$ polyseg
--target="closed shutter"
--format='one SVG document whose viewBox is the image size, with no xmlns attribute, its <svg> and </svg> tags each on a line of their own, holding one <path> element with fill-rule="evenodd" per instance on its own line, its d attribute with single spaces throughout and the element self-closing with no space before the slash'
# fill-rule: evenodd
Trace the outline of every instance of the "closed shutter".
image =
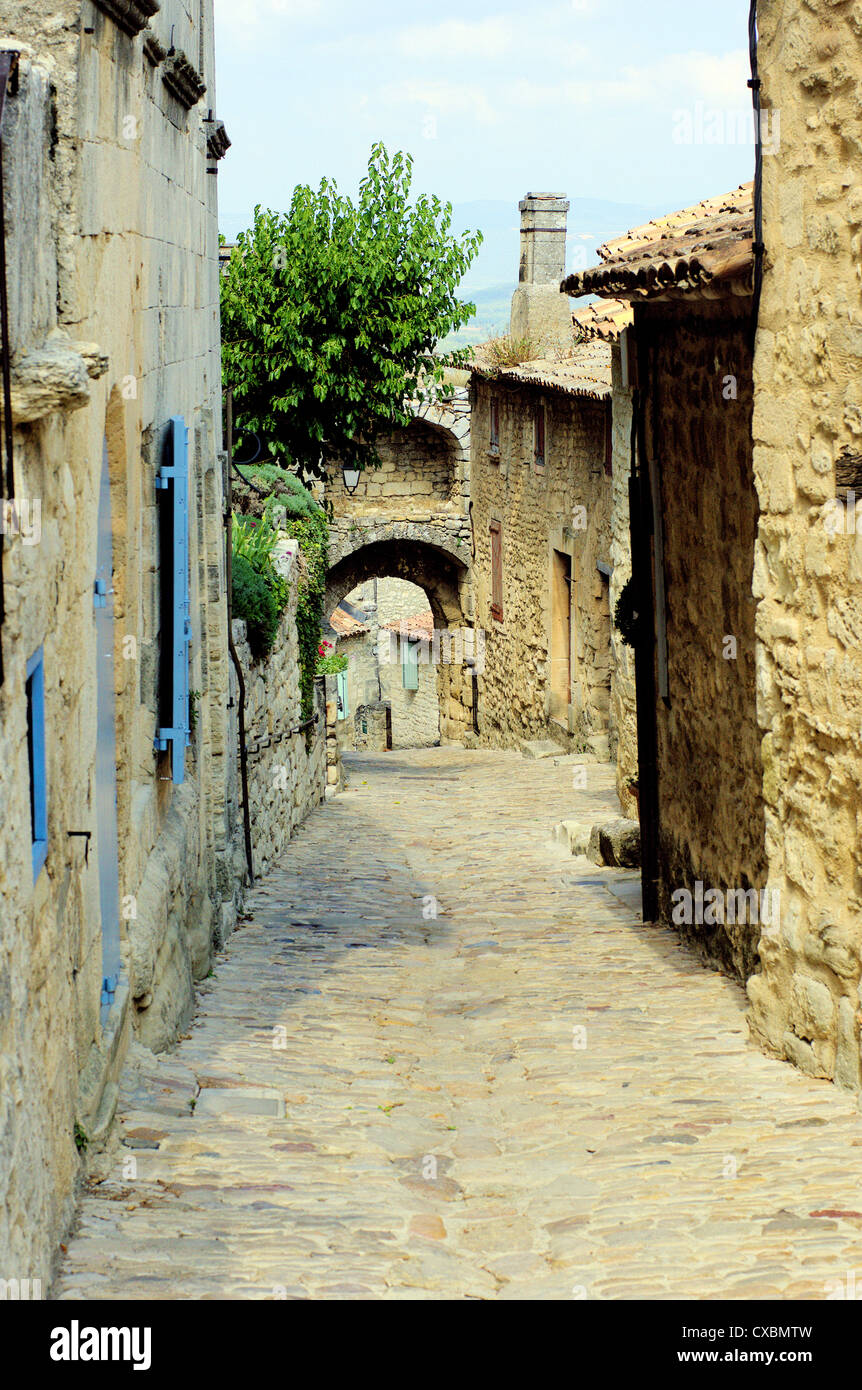
<svg viewBox="0 0 862 1390">
<path fill-rule="evenodd" d="M 499 521 L 494 520 L 490 522 L 491 558 L 491 616 L 498 621 L 503 621 L 503 584 L 502 561 L 501 526 Z"/>
<path fill-rule="evenodd" d="M 155 481 L 160 496 L 160 564 L 162 633 L 159 703 L 160 721 L 156 731 L 155 746 L 160 751 L 172 748 L 172 781 L 178 784 L 184 782 L 184 750 L 190 741 L 189 686 L 188 670 L 190 638 L 188 493 L 188 441 L 184 418 L 177 416 L 170 419 L 168 443 L 169 463 L 161 467 Z"/>
<path fill-rule="evenodd" d="M 402 654 L 402 678 L 403 688 L 407 690 L 418 690 L 418 643 L 409 640 L 403 643 Z"/>
<path fill-rule="evenodd" d="M 337 719 L 346 719 L 349 715 L 348 676 L 348 671 L 337 672 L 336 680 L 337 690 L 337 703 L 338 707 L 337 714 Z"/>
</svg>

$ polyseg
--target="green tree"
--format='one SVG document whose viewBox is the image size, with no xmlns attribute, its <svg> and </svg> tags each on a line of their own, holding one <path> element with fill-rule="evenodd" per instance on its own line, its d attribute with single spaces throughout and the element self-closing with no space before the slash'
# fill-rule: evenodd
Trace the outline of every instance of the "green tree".
<svg viewBox="0 0 862 1390">
<path fill-rule="evenodd" d="M 277 462 L 300 473 L 318 475 L 321 455 L 359 469 L 379 462 L 374 442 L 393 425 L 410 423 L 407 400 L 449 394 L 443 367 L 459 364 L 465 354 L 435 355 L 436 343 L 471 319 L 476 307 L 457 298 L 456 289 L 481 244 L 481 233 L 451 234 L 452 205 L 424 194 L 411 203 L 412 157 L 374 145 L 356 204 L 338 193 L 336 184 L 324 178 L 318 190 L 299 185 L 286 214 L 256 208 L 253 228 L 241 234 L 221 282 L 224 381 L 233 388 L 237 431 L 257 433 Z"/>
</svg>

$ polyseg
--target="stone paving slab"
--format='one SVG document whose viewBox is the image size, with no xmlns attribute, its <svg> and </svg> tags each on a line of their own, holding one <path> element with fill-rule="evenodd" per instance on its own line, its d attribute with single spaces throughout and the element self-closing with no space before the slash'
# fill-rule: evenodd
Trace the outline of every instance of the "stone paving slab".
<svg viewBox="0 0 862 1390">
<path fill-rule="evenodd" d="M 448 748 L 350 758 L 350 788 L 311 814 L 276 869 L 248 896 L 249 919 L 234 934 L 203 987 L 191 1033 L 169 1057 L 135 1047 L 122 1089 L 120 1134 L 101 1181 L 91 1183 L 53 1295 L 62 1299 L 824 1298 L 862 1268 L 862 1123 L 854 1098 L 759 1054 L 747 1040 L 744 994 L 734 982 L 701 966 L 671 932 L 639 921 L 636 875 L 575 860 L 551 840 L 558 821 L 602 816 L 613 801 L 611 768 L 589 764 L 586 789 L 574 791 L 570 766 L 511 753 Z"/>
</svg>

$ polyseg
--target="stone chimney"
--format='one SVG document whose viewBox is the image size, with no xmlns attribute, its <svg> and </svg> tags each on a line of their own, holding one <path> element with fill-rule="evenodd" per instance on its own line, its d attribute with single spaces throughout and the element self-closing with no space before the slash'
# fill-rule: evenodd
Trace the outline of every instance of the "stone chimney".
<svg viewBox="0 0 862 1390">
<path fill-rule="evenodd" d="M 531 345 L 531 355 L 535 357 L 570 348 L 572 343 L 572 322 L 568 296 L 560 292 L 560 285 L 565 275 L 567 213 L 570 204 L 563 193 L 529 193 L 519 204 L 521 219 L 519 285 L 513 296 L 510 321 L 510 337 L 516 341 L 528 339 Z"/>
</svg>

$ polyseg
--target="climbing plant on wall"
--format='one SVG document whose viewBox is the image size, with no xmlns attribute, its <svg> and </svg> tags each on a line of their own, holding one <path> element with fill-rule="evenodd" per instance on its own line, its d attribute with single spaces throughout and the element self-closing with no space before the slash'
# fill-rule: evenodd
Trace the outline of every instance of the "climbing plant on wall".
<svg viewBox="0 0 862 1390">
<path fill-rule="evenodd" d="M 302 719 L 309 718 L 313 712 L 313 690 L 320 638 L 326 570 L 328 531 L 325 513 L 297 478 L 277 465 L 265 464 L 242 471 L 247 482 L 234 482 L 233 503 L 240 515 L 234 522 L 234 601 L 236 614 L 250 621 L 249 637 L 254 655 L 264 655 L 271 649 L 285 600 L 278 605 L 280 594 L 276 592 L 271 606 L 248 572 L 249 561 L 256 564 L 258 551 L 264 550 L 268 559 L 279 532 L 291 536 L 300 543 L 295 583 L 297 587 L 296 621 L 299 650 Z M 269 581 L 265 563 L 259 566 Z"/>
<path fill-rule="evenodd" d="M 459 299 L 455 290 L 481 244 L 481 233 L 451 234 L 452 207 L 435 196 L 411 199 L 413 158 L 376 144 L 355 202 L 339 193 L 335 183 L 325 178 L 317 189 L 296 187 L 288 213 L 256 208 L 253 228 L 240 234 L 221 281 L 221 304 L 224 383 L 232 388 L 237 432 L 258 434 L 270 456 L 304 476 L 319 476 L 321 455 L 358 468 L 378 463 L 375 440 L 394 425 L 410 423 L 407 400 L 449 393 L 443 367 L 458 364 L 465 354 L 435 355 L 437 343 L 472 318 L 474 306 Z"/>
</svg>

